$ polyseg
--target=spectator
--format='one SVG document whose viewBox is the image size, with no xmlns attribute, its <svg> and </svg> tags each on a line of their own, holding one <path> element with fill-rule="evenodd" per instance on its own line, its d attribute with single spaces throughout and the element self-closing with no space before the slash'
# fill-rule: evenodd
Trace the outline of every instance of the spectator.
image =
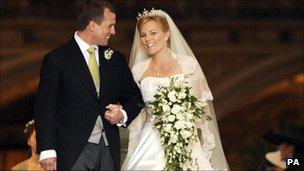
<svg viewBox="0 0 304 171">
<path fill-rule="evenodd" d="M 11 168 L 11 170 L 37 170 L 35 171 L 41 170 L 41 171 L 43 170 L 40 165 L 38 160 L 39 158 L 38 154 L 36 152 L 36 133 L 34 127 L 34 120 L 31 120 L 26 124 L 24 132 L 26 134 L 27 140 L 27 144 L 29 145 L 31 154 L 30 158 L 18 164 Z"/>
<path fill-rule="evenodd" d="M 304 127 L 302 126 L 294 126 L 284 130 L 281 134 L 276 134 L 270 131 L 266 134 L 264 136 L 265 139 L 272 143 L 276 145 L 278 145 L 278 150 L 279 151 L 266 154 L 266 158 L 270 163 L 279 168 L 286 171 L 303 171 L 304 169 Z M 299 165 L 290 166 L 286 166 L 286 162 L 285 162 L 287 158 L 290 158 L 297 159 L 299 163 Z"/>
</svg>

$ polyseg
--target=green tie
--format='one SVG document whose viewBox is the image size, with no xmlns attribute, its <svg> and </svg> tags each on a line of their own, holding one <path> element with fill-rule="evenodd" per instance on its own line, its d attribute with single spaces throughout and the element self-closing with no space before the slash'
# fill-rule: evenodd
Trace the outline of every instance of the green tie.
<svg viewBox="0 0 304 171">
<path fill-rule="evenodd" d="M 94 82 L 96 89 L 99 90 L 100 83 L 99 68 L 99 67 L 96 60 L 95 55 L 95 47 L 91 46 L 90 46 L 88 50 L 89 54 L 90 54 L 88 63 L 88 67 Z"/>
</svg>

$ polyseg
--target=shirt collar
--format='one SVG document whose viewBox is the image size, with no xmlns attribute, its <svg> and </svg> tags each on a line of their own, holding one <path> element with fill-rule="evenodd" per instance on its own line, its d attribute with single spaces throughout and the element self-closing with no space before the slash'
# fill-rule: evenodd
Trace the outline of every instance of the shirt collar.
<svg viewBox="0 0 304 171">
<path fill-rule="evenodd" d="M 80 48 L 81 52 L 83 53 L 87 52 L 88 48 L 89 50 L 90 45 L 86 43 L 86 42 L 79 37 L 77 33 L 79 32 L 77 30 L 74 35 L 75 40 Z M 98 51 L 98 47 L 97 45 L 93 45 L 97 51 Z"/>
</svg>

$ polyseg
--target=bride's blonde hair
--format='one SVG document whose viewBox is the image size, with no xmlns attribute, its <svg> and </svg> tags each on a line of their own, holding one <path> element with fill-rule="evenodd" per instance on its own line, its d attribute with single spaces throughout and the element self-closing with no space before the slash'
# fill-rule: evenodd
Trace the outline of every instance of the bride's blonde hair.
<svg viewBox="0 0 304 171">
<path fill-rule="evenodd" d="M 163 32 L 169 32 L 169 25 L 165 17 L 160 16 L 156 16 L 157 15 L 153 16 L 148 16 L 142 17 L 138 20 L 137 24 L 137 28 L 139 33 L 140 34 L 142 26 L 146 23 L 150 21 L 155 21 L 159 27 L 160 27 Z M 168 39 L 167 44 L 168 48 L 170 45 L 170 39 Z"/>
<path fill-rule="evenodd" d="M 169 25 L 166 19 L 166 18 L 159 16 L 145 16 L 147 17 L 143 17 L 138 20 L 137 25 L 138 31 L 140 32 L 143 25 L 149 21 L 154 21 L 160 26 L 161 30 L 165 32 L 169 31 Z"/>
</svg>

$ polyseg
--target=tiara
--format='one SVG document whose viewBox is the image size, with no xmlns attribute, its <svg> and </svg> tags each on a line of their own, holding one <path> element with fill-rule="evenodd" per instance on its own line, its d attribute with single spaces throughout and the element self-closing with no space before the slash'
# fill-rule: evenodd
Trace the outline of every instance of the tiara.
<svg viewBox="0 0 304 171">
<path fill-rule="evenodd" d="M 30 121 L 26 123 L 24 131 L 24 133 L 27 133 L 30 126 L 34 124 L 34 120 L 35 119 L 31 120 Z"/>
<path fill-rule="evenodd" d="M 163 10 L 151 8 L 153 9 L 149 10 L 144 9 L 142 13 L 138 13 L 138 16 L 136 17 L 137 19 L 138 20 L 144 17 L 153 16 L 159 16 L 164 17 L 166 16 L 166 12 L 163 11 Z"/>
</svg>

